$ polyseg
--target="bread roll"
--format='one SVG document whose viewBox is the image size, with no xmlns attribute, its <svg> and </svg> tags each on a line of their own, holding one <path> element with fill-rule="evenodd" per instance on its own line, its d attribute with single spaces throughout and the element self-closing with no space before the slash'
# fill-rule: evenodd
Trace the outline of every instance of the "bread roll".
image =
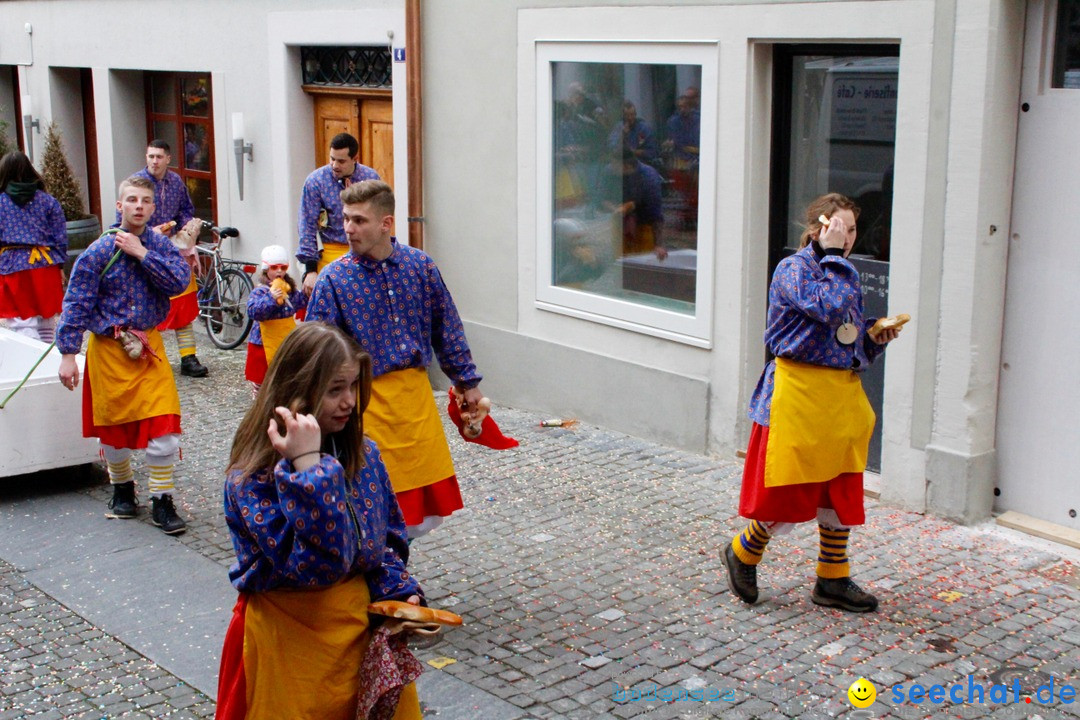
<svg viewBox="0 0 1080 720">
<path fill-rule="evenodd" d="M 910 315 L 902 313 L 891 317 L 883 318 L 878 319 L 872 327 L 868 331 L 868 335 L 875 340 L 879 334 L 884 330 L 894 328 L 899 329 L 911 319 Z"/>
<path fill-rule="evenodd" d="M 433 623 L 442 625 L 459 626 L 463 624 L 462 618 L 451 612 L 412 604 L 400 601 L 386 600 L 369 604 L 368 613 L 422 623 Z"/>
</svg>

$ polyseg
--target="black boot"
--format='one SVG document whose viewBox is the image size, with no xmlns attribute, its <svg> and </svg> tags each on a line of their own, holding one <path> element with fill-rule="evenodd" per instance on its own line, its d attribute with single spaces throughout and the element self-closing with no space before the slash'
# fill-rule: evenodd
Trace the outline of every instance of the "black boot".
<svg viewBox="0 0 1080 720">
<path fill-rule="evenodd" d="M 152 497 L 152 518 L 153 524 L 161 528 L 163 532 L 169 535 L 177 535 L 186 531 L 186 523 L 177 515 L 171 495 L 164 494 L 159 497 Z"/>
<path fill-rule="evenodd" d="M 208 374 L 208 369 L 200 363 L 196 355 L 190 355 L 181 358 L 181 375 L 196 378 L 206 377 Z"/>
<path fill-rule="evenodd" d="M 740 599 L 749 604 L 755 604 L 759 597 L 756 574 L 756 565 L 750 565 L 742 562 L 735 553 L 733 548 L 729 542 L 723 554 L 724 563 L 727 569 L 729 587 Z"/>
<path fill-rule="evenodd" d="M 136 517 L 138 503 L 135 492 L 135 485 L 133 481 L 113 485 L 113 496 L 107 507 L 106 518 L 129 519 Z"/>
<path fill-rule="evenodd" d="M 849 612 L 870 612 L 876 610 L 878 603 L 877 598 L 871 594 L 864 591 L 848 577 L 843 578 L 829 579 L 818 577 L 810 599 L 816 604 L 829 607 L 838 607 Z"/>
</svg>

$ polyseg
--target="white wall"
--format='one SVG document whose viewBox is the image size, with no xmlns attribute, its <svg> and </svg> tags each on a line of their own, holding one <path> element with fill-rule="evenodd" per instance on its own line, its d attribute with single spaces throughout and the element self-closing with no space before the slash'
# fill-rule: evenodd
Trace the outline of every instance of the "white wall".
<svg viewBox="0 0 1080 720">
<path fill-rule="evenodd" d="M 806 42 L 900 42 L 900 66 L 890 292 L 891 311 L 913 313 L 915 322 L 888 353 L 884 416 L 883 492 L 898 505 L 945 514 L 971 520 L 979 513 L 966 510 L 992 472 L 991 452 L 1004 256 L 983 237 L 990 224 L 1007 225 L 1011 170 L 1022 19 L 1009 0 L 887 0 L 855 2 L 728 2 L 715 4 L 619 2 L 617 8 L 579 2 L 490 3 L 479 1 L 424 6 L 427 208 L 431 244 L 468 324 L 490 394 L 508 402 L 523 400 L 556 413 L 573 406 L 581 417 L 678 444 L 729 454 L 746 442 L 745 405 L 761 370 L 765 303 L 771 114 L 771 44 Z M 535 302 L 537 191 L 537 47 L 547 41 L 710 41 L 719 47 L 719 169 L 713 202 L 725 225 L 699 229 L 716 246 L 712 349 L 701 349 L 621 328 L 543 311 Z M 936 482 L 947 491 L 928 497 L 927 444 L 940 472 Z M 649 411 L 635 406 L 645 394 Z"/>
</svg>

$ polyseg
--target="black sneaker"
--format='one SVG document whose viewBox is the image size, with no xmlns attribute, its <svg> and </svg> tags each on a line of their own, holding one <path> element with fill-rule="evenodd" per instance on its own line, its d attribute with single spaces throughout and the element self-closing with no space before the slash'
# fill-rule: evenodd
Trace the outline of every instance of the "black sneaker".
<svg viewBox="0 0 1080 720">
<path fill-rule="evenodd" d="M 126 519 L 136 518 L 138 502 L 136 497 L 134 481 L 113 485 L 113 498 L 108 502 L 106 518 Z"/>
<path fill-rule="evenodd" d="M 177 515 L 171 495 L 165 494 L 158 497 L 152 497 L 152 523 L 161 528 L 163 532 L 169 535 L 177 535 L 186 531 L 186 523 Z"/>
<path fill-rule="evenodd" d="M 759 597 L 756 574 L 756 565 L 751 565 L 744 563 L 737 557 L 730 542 L 723 553 L 723 559 L 727 570 L 729 587 L 740 599 L 749 604 L 755 604 Z"/>
<path fill-rule="evenodd" d="M 206 377 L 208 374 L 208 368 L 201 364 L 195 355 L 191 355 L 181 358 L 181 375 L 196 378 Z"/>
<path fill-rule="evenodd" d="M 811 598 L 814 603 L 822 606 L 837 607 L 850 612 L 872 612 L 878 607 L 878 599 L 871 594 L 864 591 L 854 582 L 849 577 L 833 579 L 819 578 L 814 587 Z"/>
</svg>

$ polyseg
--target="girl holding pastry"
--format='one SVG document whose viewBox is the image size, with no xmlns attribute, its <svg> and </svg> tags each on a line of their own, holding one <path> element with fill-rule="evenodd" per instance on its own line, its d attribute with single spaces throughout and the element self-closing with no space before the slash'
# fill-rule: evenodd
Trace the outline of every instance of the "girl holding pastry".
<svg viewBox="0 0 1080 720">
<path fill-rule="evenodd" d="M 290 258 L 284 247 L 272 244 L 262 250 L 260 268 L 255 276 L 255 286 L 248 299 L 247 312 L 253 323 L 248 343 L 245 370 L 245 377 L 251 384 L 253 397 L 257 394 L 265 377 L 268 365 L 284 339 L 296 326 L 296 315 L 303 312 L 307 305 L 307 296 L 288 273 Z"/>
<path fill-rule="evenodd" d="M 377 679 L 366 677 L 361 667 L 372 636 L 368 612 L 369 602 L 396 600 L 419 606 L 423 591 L 406 569 L 408 550 L 404 521 L 376 446 L 363 435 L 363 412 L 371 392 L 371 358 L 340 330 L 321 323 L 303 323 L 287 336 L 269 366 L 263 388 L 236 431 L 225 486 L 225 513 L 237 558 L 230 570 L 230 580 L 240 593 L 225 640 L 219 679 L 217 720 L 276 717 L 351 720 L 357 715 L 358 694 Z M 413 682 L 402 687 L 392 718 L 420 718 L 419 702 Z"/>
<path fill-rule="evenodd" d="M 863 303 L 858 270 L 846 259 L 856 239 L 857 205 L 838 193 L 829 193 L 810 202 L 799 251 L 780 262 L 770 284 L 765 346 L 775 358 L 767 363 L 752 397 L 748 414 L 753 422 L 744 469 L 739 514 L 752 522 L 724 548 L 723 555 L 732 592 L 750 605 L 758 601 L 756 569 L 771 538 L 788 531 L 796 524 L 817 518 L 820 543 L 816 583 L 810 597 L 817 604 L 861 613 L 876 610 L 877 599 L 850 580 L 847 547 L 851 527 L 864 524 L 863 473 L 875 417 L 858 377 L 899 333 L 898 326 L 882 328 L 863 316 Z"/>
</svg>

